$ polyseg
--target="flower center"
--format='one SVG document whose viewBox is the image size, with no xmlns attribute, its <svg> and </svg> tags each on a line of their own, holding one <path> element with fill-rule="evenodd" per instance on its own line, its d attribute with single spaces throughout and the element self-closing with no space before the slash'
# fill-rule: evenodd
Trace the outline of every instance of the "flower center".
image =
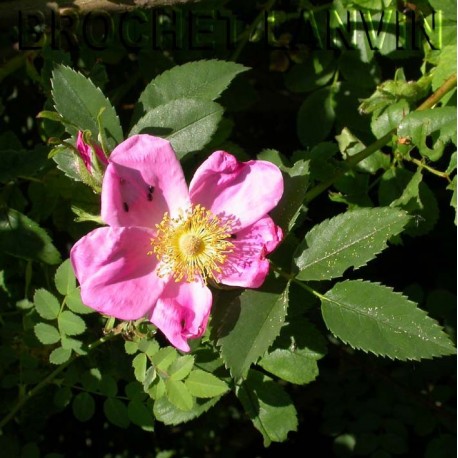
<svg viewBox="0 0 458 458">
<path fill-rule="evenodd" d="M 199 204 L 185 211 L 181 211 L 178 217 L 172 219 L 166 212 L 161 222 L 157 226 L 157 237 L 151 240 L 152 250 L 147 254 L 155 254 L 160 262 L 157 273 L 159 277 L 172 276 L 177 282 L 183 280 L 191 282 L 200 277 L 205 283 L 208 278 L 215 280 L 226 260 L 228 254 L 233 251 L 233 244 L 229 241 L 231 229 L 231 221 L 224 221 Z"/>
<path fill-rule="evenodd" d="M 180 249 L 185 255 L 190 256 L 195 256 L 203 252 L 205 246 L 201 238 L 195 235 L 189 233 L 185 233 L 180 237 L 179 244 Z"/>
</svg>

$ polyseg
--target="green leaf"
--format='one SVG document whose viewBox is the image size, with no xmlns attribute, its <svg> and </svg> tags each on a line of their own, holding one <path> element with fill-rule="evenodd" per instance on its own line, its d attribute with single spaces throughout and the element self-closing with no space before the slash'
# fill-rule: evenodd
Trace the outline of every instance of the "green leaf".
<svg viewBox="0 0 458 458">
<path fill-rule="evenodd" d="M 104 95 L 101 90 L 94 85 L 91 80 L 79 73 L 66 66 L 60 65 L 53 71 L 52 84 L 52 91 L 55 107 L 59 114 L 74 125 L 65 124 L 69 133 L 74 134 L 79 130 L 89 130 L 95 135 L 99 133 L 98 123 L 97 120 L 103 108 L 103 111 L 99 118 L 104 131 L 100 133 L 106 139 L 107 147 L 111 150 L 123 140 L 123 135 L 119 120 L 114 109 L 109 101 Z"/>
<path fill-rule="evenodd" d="M 45 289 L 37 289 L 34 295 L 34 302 L 37 313 L 43 318 L 49 320 L 53 320 L 57 319 L 60 310 L 60 306 L 59 302 L 56 297 Z"/>
<path fill-rule="evenodd" d="M 111 376 L 106 374 L 103 374 L 99 384 L 98 386 L 98 390 L 103 394 L 108 397 L 114 397 L 117 395 L 118 389 L 117 383 L 115 379 Z"/>
<path fill-rule="evenodd" d="M 401 137 L 408 137 L 418 147 L 421 154 L 433 161 L 438 160 L 441 156 L 446 142 L 451 141 L 456 144 L 456 125 L 457 121 L 456 116 L 456 108 L 446 106 L 427 110 L 410 112 L 399 125 L 397 133 Z M 427 137 L 436 131 L 440 134 L 435 137 L 432 147 L 427 146 L 426 141 Z"/>
<path fill-rule="evenodd" d="M 304 384 L 309 383 L 315 379 L 318 375 L 318 369 L 317 360 L 321 359 L 326 353 L 326 342 L 320 332 L 309 322 L 305 319 L 300 317 L 294 317 L 294 321 L 283 327 L 280 335 L 273 344 L 273 350 L 269 351 L 258 363 L 262 368 L 286 381 L 297 384 Z"/>
<path fill-rule="evenodd" d="M 183 380 L 191 371 L 193 367 L 194 363 L 194 357 L 190 355 L 186 355 L 180 357 L 175 361 L 171 365 L 168 372 L 171 379 L 176 380 Z"/>
<path fill-rule="evenodd" d="M 309 147 L 316 145 L 327 137 L 330 132 L 335 120 L 335 114 L 333 100 L 333 93 L 331 88 L 328 87 L 317 90 L 308 96 L 299 109 L 297 119 L 297 131 L 299 139 L 304 146 Z"/>
<path fill-rule="evenodd" d="M 142 383 L 144 391 L 147 392 L 152 384 L 156 379 L 157 375 L 156 369 L 152 366 L 146 370 L 144 379 Z"/>
<path fill-rule="evenodd" d="M 237 63 L 217 60 L 202 60 L 187 63 L 183 65 L 176 66 L 160 75 L 150 82 L 140 96 L 137 109 L 146 112 L 161 105 L 180 98 L 198 98 L 212 101 L 218 98 L 221 93 L 225 90 L 233 78 L 238 74 L 249 69 Z"/>
<path fill-rule="evenodd" d="M 58 291 L 60 293 L 63 295 L 67 295 L 76 288 L 76 278 L 74 274 L 70 259 L 66 259 L 58 268 L 55 275 L 55 284 Z"/>
<path fill-rule="evenodd" d="M 187 386 L 181 381 L 170 379 L 165 380 L 166 387 L 168 400 L 178 408 L 185 411 L 192 409 L 194 401 L 193 397 L 190 392 Z"/>
<path fill-rule="evenodd" d="M 153 410 L 156 419 L 167 425 L 175 425 L 189 421 L 201 415 L 218 402 L 219 398 L 217 397 L 207 400 L 203 400 L 197 399 L 193 406 L 190 410 L 186 411 L 179 409 L 169 401 L 165 396 L 155 401 Z"/>
<path fill-rule="evenodd" d="M 83 349 L 83 342 L 79 340 L 69 337 L 65 335 L 61 335 L 61 344 L 64 349 L 72 350 L 82 355 L 87 353 L 85 349 Z"/>
<path fill-rule="evenodd" d="M 153 381 L 153 382 L 149 387 L 147 391 L 151 398 L 157 400 L 165 396 L 166 392 L 166 388 L 164 380 L 160 377 L 156 377 Z"/>
<path fill-rule="evenodd" d="M 60 339 L 60 335 L 58 330 L 53 326 L 46 323 L 37 323 L 34 328 L 34 332 L 36 336 L 40 342 L 46 345 L 57 343 Z"/>
<path fill-rule="evenodd" d="M 126 428 L 129 426 L 130 422 L 126 405 L 118 399 L 109 397 L 104 401 L 103 408 L 106 418 L 113 424 L 121 428 Z"/>
<path fill-rule="evenodd" d="M 77 315 L 70 311 L 66 310 L 61 313 L 58 318 L 58 324 L 60 332 L 67 335 L 78 335 L 83 333 L 86 329 L 86 325 L 83 319 Z"/>
<path fill-rule="evenodd" d="M 53 244 L 51 239 L 44 229 L 43 229 L 34 221 L 30 219 L 25 215 L 13 209 L 9 209 L 0 211 L 0 251 L 7 254 L 17 257 L 30 260 L 37 260 L 52 265 L 60 263 L 60 254 Z"/>
<path fill-rule="evenodd" d="M 63 171 L 65 175 L 73 180 L 78 181 L 82 181 L 80 173 L 80 163 L 78 158 L 75 152 L 66 147 L 59 147 L 54 148 L 52 159 L 56 163 L 59 170 Z"/>
<path fill-rule="evenodd" d="M 315 226 L 306 236 L 304 241 L 298 246 L 295 256 L 295 263 L 299 270 L 298 279 L 303 280 L 322 280 L 335 278 L 341 276 L 350 267 L 358 268 L 364 265 L 384 249 L 389 238 L 400 233 L 409 220 L 408 216 L 403 210 L 387 207 L 379 208 L 361 208 L 338 215 Z"/>
<path fill-rule="evenodd" d="M 316 89 L 324 85 L 329 82 L 336 70 L 336 60 L 333 52 L 326 50 L 317 50 L 307 57 L 303 63 L 293 65 L 289 71 L 285 76 L 285 86 L 292 92 L 308 92 Z"/>
<path fill-rule="evenodd" d="M 353 347 L 382 356 L 403 360 L 417 360 L 438 356 L 455 354 L 456 351 L 451 341 L 434 320 L 427 316 L 425 312 L 399 293 L 395 292 L 390 288 L 378 284 L 357 280 L 338 283 L 321 298 L 323 317 L 327 326 L 333 334 Z"/>
<path fill-rule="evenodd" d="M 63 387 L 58 388 L 53 397 L 53 399 L 54 405 L 60 409 L 67 407 L 70 402 L 71 401 L 73 396 L 72 391 L 69 387 L 65 386 L 61 386 Z"/>
<path fill-rule="evenodd" d="M 176 360 L 178 356 L 177 351 L 171 346 L 162 348 L 158 351 L 151 355 L 151 361 L 156 367 L 162 371 L 167 371 L 171 364 Z"/>
<path fill-rule="evenodd" d="M 351 132 L 348 128 L 344 128 L 341 133 L 335 137 L 338 142 L 340 152 L 341 152 L 345 160 L 363 150 L 366 146 L 355 136 Z M 390 164 L 390 157 L 380 151 L 376 151 L 368 157 L 358 163 L 356 167 L 358 170 L 373 174 L 381 168 L 386 170 Z"/>
<path fill-rule="evenodd" d="M 308 188 L 309 180 L 309 161 L 299 160 L 291 167 L 280 167 L 283 173 L 284 183 L 284 190 L 282 198 L 276 207 L 271 211 L 271 215 L 277 225 L 281 226 L 285 231 L 290 231 L 293 227 L 303 203 Z"/>
<path fill-rule="evenodd" d="M 133 362 L 132 360 L 132 365 L 134 369 L 134 375 L 137 380 L 141 383 L 145 380 L 146 368 L 147 358 L 145 354 L 144 353 L 140 353 L 134 357 Z"/>
<path fill-rule="evenodd" d="M 67 295 L 65 299 L 66 304 L 71 311 L 82 315 L 94 313 L 93 309 L 83 304 L 81 298 L 81 293 L 80 288 L 76 288 Z"/>
<path fill-rule="evenodd" d="M 175 100 L 159 106 L 147 112 L 132 129 L 129 136 L 140 133 L 145 133 L 160 136 L 170 141 L 178 157 L 181 158 L 188 153 L 200 150 L 211 140 L 212 136 L 215 132 L 222 117 L 223 111 L 222 107 L 218 104 L 214 102 L 205 100 L 183 98 Z"/>
<path fill-rule="evenodd" d="M 59 348 L 56 348 L 50 353 L 49 358 L 50 363 L 57 365 L 60 365 L 66 362 L 70 359 L 72 351 L 69 349 L 61 347 L 57 347 Z"/>
<path fill-rule="evenodd" d="M 144 353 L 149 356 L 152 356 L 156 354 L 159 350 L 159 345 L 157 341 L 153 339 L 144 338 L 138 342 L 138 350 Z M 171 350 L 166 350 L 169 351 Z"/>
<path fill-rule="evenodd" d="M 446 189 L 452 191 L 452 195 L 451 199 L 450 204 L 455 210 L 455 226 L 457 223 L 457 178 L 456 174 L 453 178 L 453 179 Z"/>
<path fill-rule="evenodd" d="M 245 377 L 251 364 L 264 354 L 278 335 L 284 322 L 288 301 L 289 286 L 282 293 L 252 290 L 246 290 L 227 307 L 227 315 L 223 320 L 221 328 L 218 332 L 219 336 L 218 343 L 221 347 L 221 355 L 226 365 L 235 379 L 239 379 Z"/>
<path fill-rule="evenodd" d="M 381 205 L 387 205 L 399 207 L 406 211 L 412 216 L 411 221 L 406 225 L 405 233 L 412 236 L 417 236 L 425 234 L 429 232 L 434 228 L 439 216 L 438 204 L 435 195 L 423 180 L 422 170 L 420 168 L 414 173 L 402 168 L 395 169 L 389 169 L 383 174 L 379 189 L 379 200 Z"/>
<path fill-rule="evenodd" d="M 33 150 L 22 150 L 21 145 L 19 145 L 18 149 L 9 149 L 12 147 L 5 148 L 2 144 L 0 151 L 0 155 L 2 159 L 2 166 L 0 170 L 0 183 L 7 183 L 21 176 L 33 176 L 46 165 L 46 149 L 36 148 Z"/>
<path fill-rule="evenodd" d="M 229 388 L 227 384 L 212 374 L 199 369 L 194 369 L 189 375 L 185 382 L 186 385 L 192 395 L 199 398 L 209 398 L 217 396 L 220 396 L 229 390 Z"/>
<path fill-rule="evenodd" d="M 85 422 L 91 419 L 95 412 L 95 402 L 93 398 L 90 394 L 85 392 L 81 392 L 75 396 L 73 400 L 72 407 L 73 414 L 78 421 Z"/>
<path fill-rule="evenodd" d="M 410 110 L 408 102 L 403 99 L 395 103 L 389 105 L 380 112 L 374 113 L 371 123 L 371 128 L 374 135 L 378 138 L 382 137 L 392 130 L 398 127 L 404 117 L 408 114 Z"/>
<path fill-rule="evenodd" d="M 260 431 L 264 439 L 264 446 L 268 446 L 272 442 L 281 442 L 286 440 L 289 432 L 297 430 L 297 415 L 296 410 L 289 396 L 280 386 L 267 376 L 251 369 L 248 377 L 239 388 L 236 394 L 243 405 L 244 409 L 256 428 Z"/>
<path fill-rule="evenodd" d="M 437 66 L 434 70 L 432 74 L 432 89 L 435 91 L 440 88 L 445 81 L 453 74 L 457 72 L 457 62 L 456 58 L 457 52 L 457 47 L 456 42 L 452 45 L 448 45 L 443 47 L 440 52 L 439 57 L 439 61 Z"/>
<path fill-rule="evenodd" d="M 126 354 L 132 355 L 136 354 L 138 350 L 138 346 L 137 342 L 133 341 L 126 340 L 124 343 L 124 347 Z"/>
<path fill-rule="evenodd" d="M 144 430 L 150 432 L 154 430 L 154 421 L 153 410 L 148 405 L 140 401 L 134 400 L 129 402 L 127 409 L 128 417 L 131 422 L 140 427 Z"/>
</svg>

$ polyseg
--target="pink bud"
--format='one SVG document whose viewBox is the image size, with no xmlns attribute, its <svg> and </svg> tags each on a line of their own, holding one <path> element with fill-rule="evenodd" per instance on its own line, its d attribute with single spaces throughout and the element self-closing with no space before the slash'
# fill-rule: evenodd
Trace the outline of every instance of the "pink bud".
<svg viewBox="0 0 458 458">
<path fill-rule="evenodd" d="M 78 131 L 77 139 L 76 143 L 76 147 L 85 166 L 90 173 L 94 172 L 93 171 L 93 151 L 94 151 L 99 161 L 104 165 L 108 165 L 108 161 L 103 151 L 99 146 L 95 144 L 91 145 L 85 142 L 82 131 Z"/>
</svg>

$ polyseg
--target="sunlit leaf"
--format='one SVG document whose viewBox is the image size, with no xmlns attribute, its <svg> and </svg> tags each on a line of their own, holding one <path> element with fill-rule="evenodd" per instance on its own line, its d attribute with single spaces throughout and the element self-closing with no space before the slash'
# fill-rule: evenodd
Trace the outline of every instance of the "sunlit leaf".
<svg viewBox="0 0 458 458">
<path fill-rule="evenodd" d="M 364 265 L 384 249 L 389 238 L 401 232 L 409 220 L 408 216 L 404 211 L 387 207 L 380 208 L 362 208 L 347 212 L 325 221 L 314 227 L 306 236 L 304 241 L 298 246 L 295 256 L 295 263 L 299 271 L 297 278 L 303 280 L 322 280 L 335 278 L 341 276 L 350 267 L 357 268 Z"/>
<path fill-rule="evenodd" d="M 433 319 L 402 295 L 385 286 L 378 284 L 357 280 L 338 283 L 322 297 L 322 314 L 328 328 L 339 338 L 353 347 L 382 356 L 403 360 L 417 360 L 438 356 L 455 354 L 456 350 L 448 337 Z"/>
</svg>

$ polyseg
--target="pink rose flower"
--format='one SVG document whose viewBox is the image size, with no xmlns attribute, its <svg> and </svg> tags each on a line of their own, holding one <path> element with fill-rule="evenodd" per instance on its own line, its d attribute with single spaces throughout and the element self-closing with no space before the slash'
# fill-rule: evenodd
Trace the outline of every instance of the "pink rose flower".
<svg viewBox="0 0 458 458">
<path fill-rule="evenodd" d="M 282 238 L 282 231 L 267 214 L 279 201 L 283 192 L 283 179 L 280 170 L 272 163 L 256 160 L 241 163 L 224 151 L 216 151 L 198 168 L 188 188 L 179 162 L 169 142 L 149 135 L 135 135 L 122 142 L 113 150 L 103 179 L 101 217 L 109 226 L 96 229 L 78 241 L 71 250 L 71 261 L 80 284 L 83 303 L 102 313 L 123 320 L 135 320 L 145 316 L 159 329 L 175 347 L 183 351 L 189 351 L 187 339 L 200 337 L 205 330 L 212 303 L 212 294 L 207 285 L 208 281 L 237 286 L 255 288 L 262 284 L 269 270 L 269 264 L 265 256 L 277 247 Z"/>
<path fill-rule="evenodd" d="M 93 160 L 93 155 L 92 148 L 94 151 L 96 156 L 101 164 L 107 165 L 108 161 L 102 149 L 97 145 L 92 146 L 85 142 L 82 131 L 78 131 L 76 145 L 76 147 L 85 166 L 88 171 L 92 174 L 94 168 Z"/>
</svg>

